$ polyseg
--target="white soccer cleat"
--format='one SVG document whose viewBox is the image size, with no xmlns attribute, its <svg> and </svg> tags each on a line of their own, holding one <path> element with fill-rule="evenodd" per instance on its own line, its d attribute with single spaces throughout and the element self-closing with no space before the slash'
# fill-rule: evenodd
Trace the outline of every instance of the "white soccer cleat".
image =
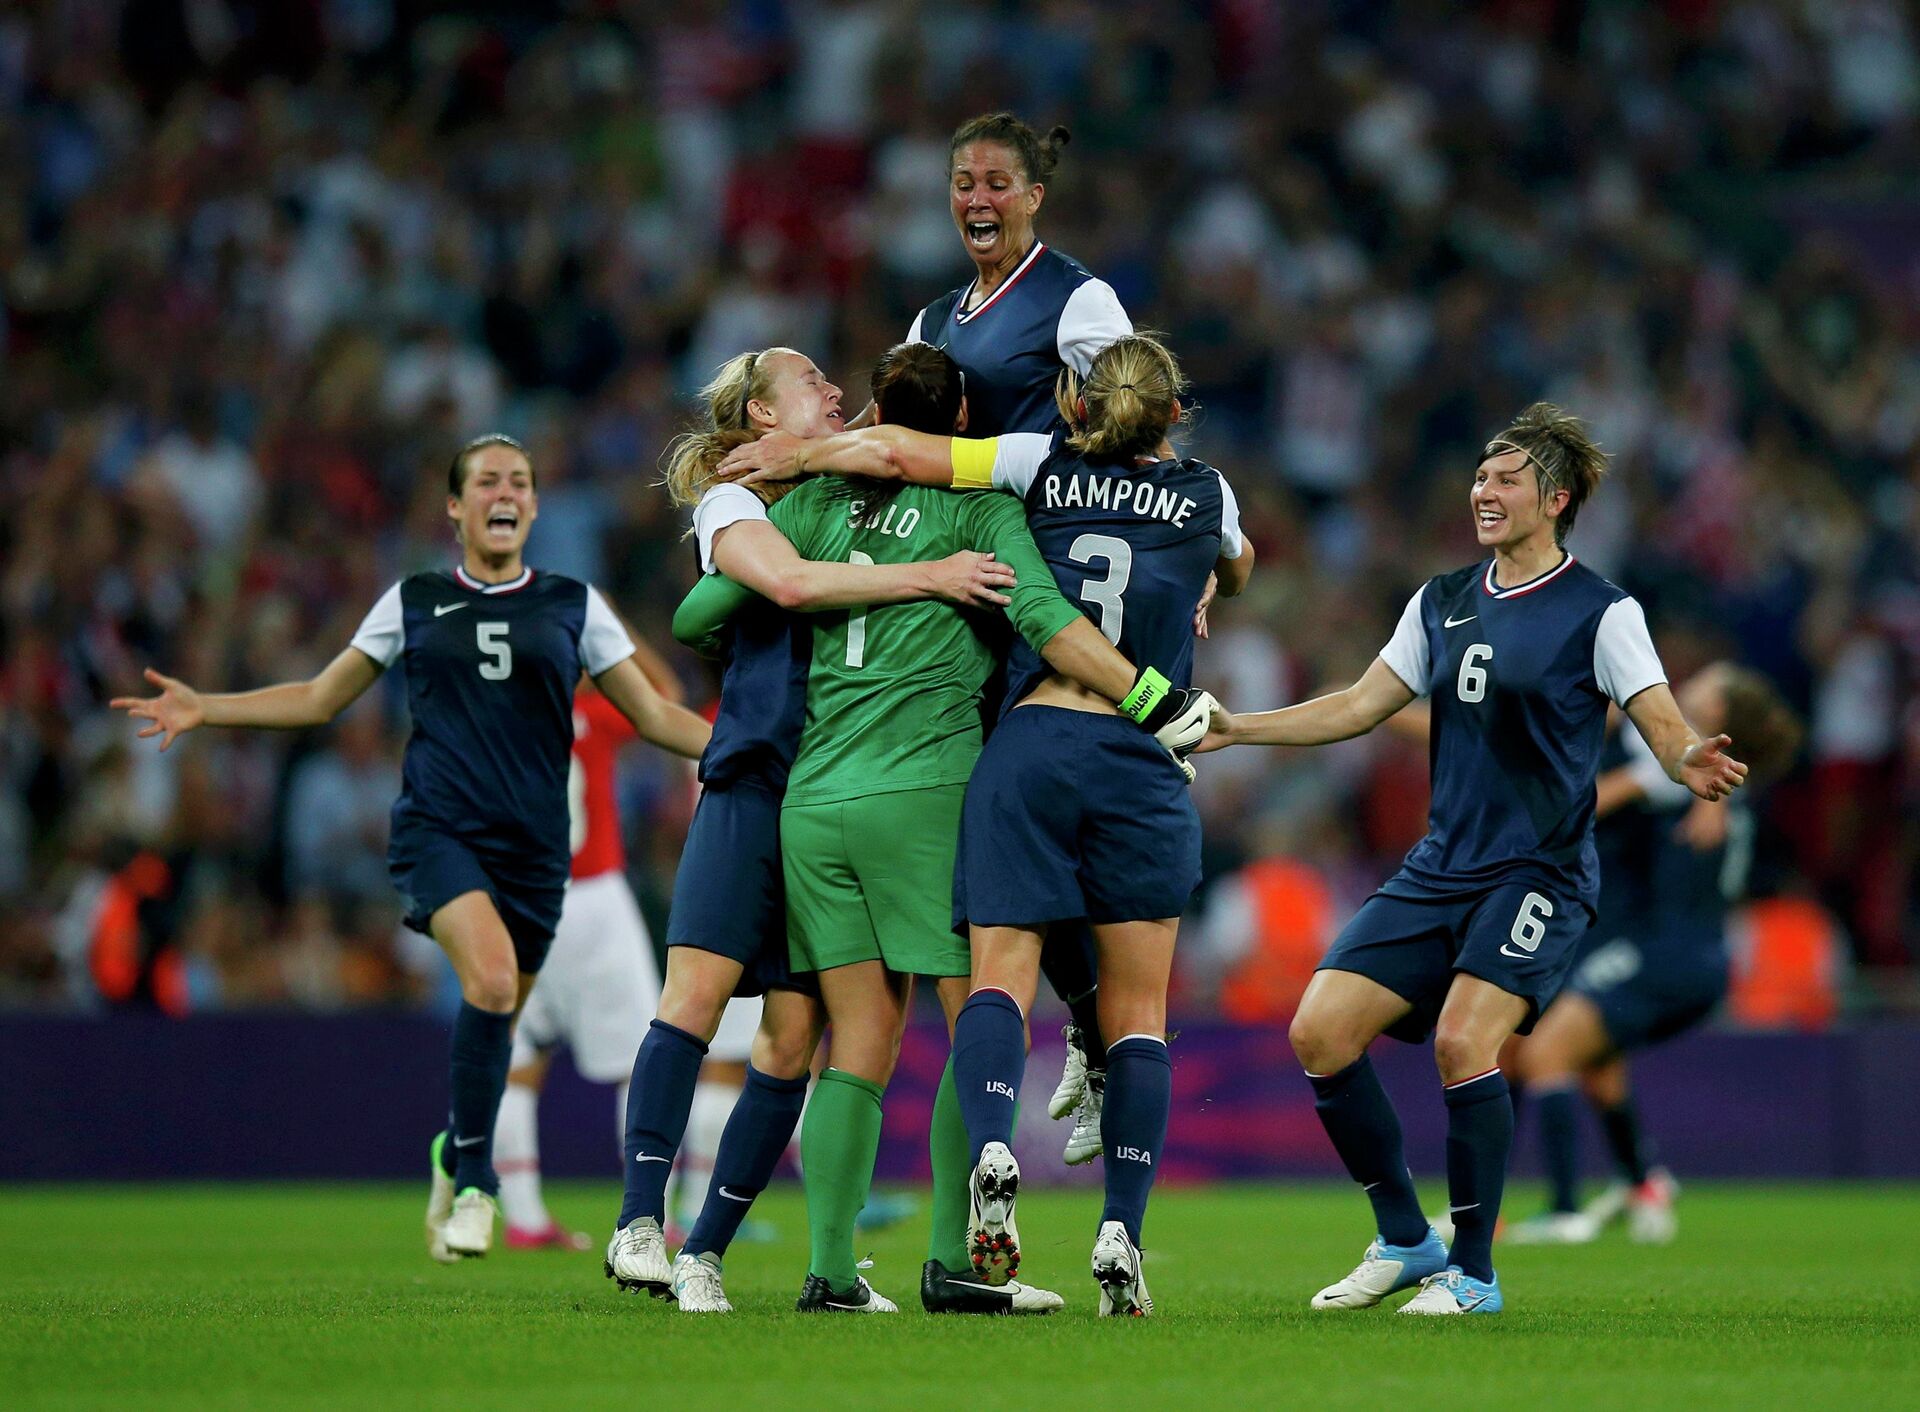
<svg viewBox="0 0 1920 1412">
<path fill-rule="evenodd" d="M 453 1211 L 455 1192 L 453 1180 L 442 1168 L 441 1157 L 447 1134 L 443 1132 L 434 1139 L 430 1149 L 431 1186 L 424 1223 L 427 1248 L 431 1258 L 442 1264 L 458 1263 L 461 1257 L 447 1247 L 444 1237 L 444 1228 Z"/>
<path fill-rule="evenodd" d="M 700 1257 L 682 1252 L 675 1260 L 672 1269 L 672 1294 L 680 1311 L 690 1313 L 731 1313 L 733 1309 L 725 1294 L 720 1267 Z"/>
<path fill-rule="evenodd" d="M 1598 1238 L 1600 1227 L 1584 1212 L 1548 1212 L 1506 1227 L 1500 1236 L 1505 1242 L 1516 1245 L 1573 1245 L 1590 1243 Z"/>
<path fill-rule="evenodd" d="M 1311 1300 L 1311 1309 L 1320 1310 L 1373 1308 L 1390 1294 L 1412 1286 L 1446 1269 L 1448 1252 L 1437 1231 L 1430 1227 L 1425 1239 L 1416 1246 L 1393 1246 L 1376 1237 L 1366 1250 L 1361 1261 L 1347 1277 L 1319 1291 Z"/>
<path fill-rule="evenodd" d="M 1087 1073 L 1087 1058 L 1082 1043 L 1082 1033 L 1077 1025 L 1070 1023 L 1063 1027 L 1062 1035 L 1066 1042 L 1066 1057 L 1061 1078 L 1048 1104 L 1048 1117 L 1056 1121 L 1077 1109 L 1085 1092 Z"/>
<path fill-rule="evenodd" d="M 672 1296 L 673 1272 L 668 1257 L 666 1241 L 657 1221 L 649 1217 L 639 1217 L 615 1232 L 607 1248 L 604 1266 L 606 1276 L 614 1280 L 623 1292 L 645 1292 L 664 1299 Z"/>
<path fill-rule="evenodd" d="M 1018 1163 L 1006 1145 L 998 1141 L 985 1144 L 969 1182 L 970 1210 L 969 1252 L 974 1271 L 991 1287 L 1005 1285 L 1017 1272 L 1020 1259 L 1019 1240 L 1014 1213 L 1020 1175 Z"/>
<path fill-rule="evenodd" d="M 1100 1287 L 1098 1315 L 1102 1317 L 1145 1317 L 1153 1313 L 1153 1302 L 1145 1282 L 1141 1252 L 1133 1245 L 1123 1224 L 1117 1221 L 1106 1221 L 1100 1228 L 1092 1253 L 1092 1272 Z"/>
<path fill-rule="evenodd" d="M 850 1291 L 836 1294 L 825 1278 L 809 1273 L 804 1284 L 802 1293 L 796 1304 L 796 1311 L 804 1313 L 894 1314 L 899 1312 L 897 1305 L 874 1290 L 864 1277 L 856 1277 L 855 1285 Z"/>
<path fill-rule="evenodd" d="M 442 1228 L 442 1237 L 446 1247 L 453 1256 L 461 1258 L 478 1258 L 487 1255 L 492 1245 L 497 1204 L 494 1197 L 476 1187 L 468 1187 L 458 1193 L 453 1203 L 452 1212 Z"/>
<path fill-rule="evenodd" d="M 1483 1281 L 1467 1276 L 1457 1267 L 1451 1267 L 1424 1279 L 1417 1294 L 1399 1309 L 1400 1315 L 1439 1316 L 1500 1313 L 1503 1307 L 1503 1299 L 1496 1276 L 1492 1281 Z"/>
<path fill-rule="evenodd" d="M 1090 1070 L 1086 1076 L 1085 1091 L 1075 1115 L 1075 1123 L 1062 1155 L 1067 1165 L 1082 1165 L 1101 1155 L 1104 1149 L 1101 1127 L 1104 1099 L 1105 1074 Z"/>
<path fill-rule="evenodd" d="M 1677 1219 L 1673 1207 L 1679 1190 L 1677 1182 L 1663 1169 L 1655 1169 L 1649 1173 L 1647 1180 L 1631 1190 L 1627 1203 L 1626 1212 L 1629 1239 L 1638 1244 L 1667 1244 L 1677 1236 Z"/>
<path fill-rule="evenodd" d="M 1628 1182 L 1616 1182 L 1601 1190 L 1581 1208 L 1581 1214 L 1591 1221 L 1596 1231 L 1601 1231 L 1624 1216 L 1633 1188 Z"/>
</svg>

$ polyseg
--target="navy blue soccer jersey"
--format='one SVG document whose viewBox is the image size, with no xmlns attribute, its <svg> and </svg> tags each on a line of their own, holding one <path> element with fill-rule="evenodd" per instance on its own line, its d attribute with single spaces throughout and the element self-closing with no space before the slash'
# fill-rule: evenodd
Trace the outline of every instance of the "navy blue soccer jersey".
<svg viewBox="0 0 1920 1412">
<path fill-rule="evenodd" d="M 1505 588 L 1495 585 L 1493 560 L 1436 577 L 1414 594 L 1381 658 L 1412 690 L 1431 699 L 1431 797 L 1429 830 L 1381 892 L 1419 898 L 1482 890 L 1512 881 L 1535 881 L 1596 909 L 1601 877 L 1593 838 L 1595 782 L 1602 758 L 1608 702 L 1624 706 L 1639 692 L 1666 680 L 1637 602 L 1570 556 L 1528 583 Z"/>
<path fill-rule="evenodd" d="M 1025 433 L 993 437 L 955 459 L 958 470 L 956 486 L 990 487 L 1017 495 L 1024 501 L 1028 526 L 1059 587 L 1133 663 L 1157 667 L 1177 688 L 1190 685 L 1193 657 L 1193 617 L 1208 576 L 1219 558 L 1238 558 L 1244 549 L 1236 499 L 1220 471 L 1194 458 L 1141 462 L 1088 459 L 1067 445 L 1065 436 Z M 1025 640 L 1015 640 L 1009 657 L 1007 703 L 1014 705 L 1052 672 Z"/>
<path fill-rule="evenodd" d="M 722 787 L 749 780 L 778 791 L 785 788 L 802 731 L 813 634 L 805 618 L 757 598 L 730 618 L 720 700 L 710 742 L 700 761 L 699 776 L 703 784 Z M 713 540 L 721 529 L 744 520 L 767 520 L 765 505 L 751 490 L 739 485 L 716 485 L 706 492 L 695 511 L 695 527 L 701 572 L 718 572 L 712 557 Z"/>
<path fill-rule="evenodd" d="M 976 309 L 965 308 L 973 283 L 932 302 L 915 318 L 906 340 L 930 343 L 948 352 L 965 373 L 969 436 L 988 437 L 1010 432 L 1049 432 L 1061 423 L 1054 399 L 1055 380 L 1064 364 L 1085 376 L 1096 353 L 1134 330 L 1113 289 L 1071 258 L 1038 241 L 1020 265 Z"/>
<path fill-rule="evenodd" d="M 478 846 L 525 855 L 529 862 L 557 861 L 563 879 L 570 859 L 569 773 L 575 686 L 582 670 L 597 676 L 634 653 L 633 643 L 598 592 L 575 579 L 529 570 L 502 585 L 483 584 L 458 569 L 414 574 L 387 590 L 362 623 L 351 644 L 383 668 L 403 661 L 412 725 L 403 763 L 403 789 L 395 814 L 408 812 Z"/>
</svg>

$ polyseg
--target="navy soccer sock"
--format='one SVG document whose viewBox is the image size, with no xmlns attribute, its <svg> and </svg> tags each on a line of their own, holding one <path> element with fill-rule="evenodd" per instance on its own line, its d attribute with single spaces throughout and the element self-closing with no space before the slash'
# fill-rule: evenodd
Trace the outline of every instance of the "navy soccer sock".
<svg viewBox="0 0 1920 1412">
<path fill-rule="evenodd" d="M 723 1130 L 705 1200 L 685 1248 L 690 1253 L 722 1258 L 755 1199 L 769 1181 L 798 1124 L 805 1099 L 808 1077 L 777 1080 L 748 1065 L 744 1087 Z"/>
<path fill-rule="evenodd" d="M 1387 1243 L 1400 1246 L 1416 1245 L 1425 1240 L 1429 1225 L 1419 1203 L 1404 1157 L 1402 1133 L 1396 1114 L 1368 1058 L 1364 1053 L 1356 1062 L 1330 1075 L 1307 1075 L 1316 1095 L 1315 1108 L 1324 1128 L 1352 1178 L 1362 1186 L 1374 1209 L 1377 1231 Z"/>
<path fill-rule="evenodd" d="M 1444 1092 L 1448 1111 L 1446 1154 L 1451 1213 L 1455 1224 L 1455 1237 L 1450 1249 L 1450 1262 L 1471 1277 L 1485 1281 L 1492 1280 L 1491 1246 L 1498 1218 L 1513 1131 L 1513 1112 L 1504 1075 L 1497 1067 L 1484 1074 L 1447 1086 Z"/>
<path fill-rule="evenodd" d="M 630 1081 L 623 1149 L 625 1160 L 625 1191 L 617 1228 L 623 1228 L 643 1215 L 663 1223 L 665 1186 L 685 1131 L 701 1064 L 707 1052 L 707 1045 L 681 1029 L 657 1019 L 652 1021 L 635 1058 Z"/>
<path fill-rule="evenodd" d="M 1056 927 L 1042 946 L 1041 969 L 1058 996 L 1068 1008 L 1070 1017 L 1080 1033 L 1080 1042 L 1090 1069 L 1100 1072 L 1106 1068 L 1106 1048 L 1100 1025 L 1097 1004 L 1098 987 L 1091 936 L 1084 923 L 1075 923 Z"/>
<path fill-rule="evenodd" d="M 975 1162 L 986 1143 L 997 1141 L 1011 1145 L 1019 1086 L 1023 1077 L 1026 1054 L 1025 1031 L 1021 1010 L 1009 994 L 996 988 L 973 992 L 956 1018 L 953 1047 L 953 1068 L 956 1094 Z"/>
<path fill-rule="evenodd" d="M 1578 1156 L 1577 1101 L 1572 1081 L 1536 1090 L 1542 1156 L 1550 1194 L 1550 1210 L 1556 1213 L 1571 1213 L 1577 1211 Z"/>
<path fill-rule="evenodd" d="M 1136 1247 L 1142 1245 L 1142 1223 L 1157 1164 L 1163 1155 L 1171 1100 L 1171 1066 L 1168 1048 L 1163 1039 L 1145 1035 L 1129 1035 L 1110 1047 L 1107 1057 L 1107 1076 L 1101 1126 L 1105 1167 L 1105 1200 L 1101 1221 L 1121 1221 Z"/>
<path fill-rule="evenodd" d="M 505 1086 L 511 1052 L 513 1014 L 483 1011 L 463 1001 L 454 1022 L 450 1062 L 451 1095 L 449 1137 L 442 1154 L 450 1150 L 453 1158 L 452 1174 L 456 1190 L 474 1187 L 493 1195 L 498 1192 L 498 1179 L 491 1160 L 494 1123 Z"/>
<path fill-rule="evenodd" d="M 1641 1132 L 1635 1104 L 1630 1096 L 1617 1106 L 1599 1109 L 1599 1120 L 1610 1150 L 1623 1174 L 1636 1186 L 1646 1181 L 1654 1159 L 1650 1146 Z"/>
</svg>

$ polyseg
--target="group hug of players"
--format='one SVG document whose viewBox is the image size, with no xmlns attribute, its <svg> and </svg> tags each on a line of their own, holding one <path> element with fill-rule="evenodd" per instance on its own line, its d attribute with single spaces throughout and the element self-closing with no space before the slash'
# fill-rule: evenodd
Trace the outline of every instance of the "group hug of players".
<svg viewBox="0 0 1920 1412">
<path fill-rule="evenodd" d="M 1174 354 L 1133 327 L 1110 286 L 1038 239 L 1035 224 L 1063 136 L 996 113 L 963 124 L 950 144 L 949 204 L 976 278 L 926 308 L 872 373 L 872 406 L 847 430 L 839 391 L 804 352 L 778 347 L 739 354 L 704 388 L 704 420 L 665 456 L 669 493 L 689 508 L 702 578 L 675 615 L 674 634 L 725 663 L 712 727 L 656 690 L 623 626 L 594 588 L 523 563 L 537 504 L 534 465 L 509 437 L 482 436 L 453 457 L 446 503 L 463 555 L 453 571 L 413 574 L 382 596 L 345 651 L 310 681 L 216 696 L 150 672 L 159 696 L 117 701 L 164 742 L 200 725 L 304 727 L 328 721 L 400 662 L 413 718 L 389 853 L 409 923 L 441 943 L 459 979 L 448 1129 L 433 1142 L 428 1244 L 450 1261 L 491 1248 L 499 1185 L 492 1148 L 520 1010 L 579 888 L 570 893 L 569 759 L 581 673 L 642 738 L 698 762 L 702 789 L 675 884 L 658 1009 L 633 1058 L 625 1112 L 625 1191 L 605 1267 L 622 1287 L 671 1297 L 686 1312 L 728 1312 L 722 1258 L 799 1127 L 811 1244 L 801 1311 L 894 1312 L 858 1271 L 853 1246 L 915 977 L 930 978 L 953 1036 L 931 1123 L 932 1232 L 920 1297 L 933 1313 L 1048 1313 L 1063 1299 L 1021 1280 L 1013 1127 L 1041 974 L 1071 1008 L 1069 1064 L 1053 1110 L 1077 1112 L 1073 1158 L 1104 1151 L 1105 1195 L 1090 1254 L 1101 1315 L 1150 1314 L 1141 1225 L 1166 1138 L 1172 1084 L 1165 1002 L 1180 916 L 1201 875 L 1190 754 L 1241 744 L 1312 746 L 1364 734 L 1424 696 L 1433 770 L 1429 833 L 1332 943 L 1290 1030 L 1328 1136 L 1374 1208 L 1377 1235 L 1355 1271 L 1313 1296 L 1313 1308 L 1361 1308 L 1418 1285 L 1402 1313 L 1494 1313 L 1503 1301 L 1490 1256 L 1514 1126 L 1502 1047 L 1540 1025 L 1522 1053 L 1559 1135 L 1579 1077 L 1605 1087 L 1625 1147 L 1638 1151 L 1615 1059 L 1704 1016 L 1726 987 L 1718 924 L 1728 796 L 1749 772 L 1723 748 L 1790 754 L 1791 721 L 1762 681 L 1730 667 L 1703 673 L 1676 702 L 1634 599 L 1574 560 L 1563 543 L 1605 467 L 1578 421 L 1543 403 L 1487 443 L 1469 485 L 1469 511 L 1488 558 L 1425 583 L 1368 671 L 1348 689 L 1269 713 L 1230 715 L 1188 679 L 1211 599 L 1243 589 L 1254 564 L 1226 478 L 1168 442 L 1186 412 Z M 668 1250 L 665 1193 L 709 1048 L 735 996 L 764 996 L 739 1096 L 720 1136 L 703 1205 L 677 1256 Z M 1448 1240 L 1423 1215 L 1402 1155 L 1399 1122 L 1366 1056 L 1380 1034 L 1433 1043 L 1448 1112 Z M 1594 823 L 1599 809 L 1638 819 L 1633 907 L 1602 893 Z M 1600 912 L 1610 941 L 1561 992 Z M 808 1082 L 827 1027 L 830 1064 Z"/>
</svg>

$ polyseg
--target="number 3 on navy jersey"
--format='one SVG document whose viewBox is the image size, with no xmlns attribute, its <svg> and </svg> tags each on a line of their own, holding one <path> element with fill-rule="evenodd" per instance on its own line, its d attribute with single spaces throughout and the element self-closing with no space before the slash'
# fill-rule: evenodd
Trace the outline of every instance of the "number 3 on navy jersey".
<svg viewBox="0 0 1920 1412">
<path fill-rule="evenodd" d="M 1121 637 L 1124 613 L 1123 595 L 1131 576 L 1133 549 L 1128 541 L 1112 536 L 1087 533 L 1078 536 L 1069 547 L 1068 556 L 1075 564 L 1090 565 L 1095 558 L 1107 560 L 1108 570 L 1104 579 L 1084 579 L 1080 595 L 1082 600 L 1098 605 L 1100 612 L 1099 624 L 1101 632 L 1111 642 L 1117 645 Z"/>
<path fill-rule="evenodd" d="M 476 622 L 476 639 L 479 649 L 489 660 L 478 664 L 479 675 L 491 681 L 503 681 L 510 677 L 512 670 L 512 654 L 510 645 L 506 640 L 510 624 L 502 621 Z"/>
<path fill-rule="evenodd" d="M 1475 643 L 1468 646 L 1462 658 L 1456 682 L 1457 697 L 1463 702 L 1476 703 L 1484 700 L 1488 679 L 1487 672 L 1482 664 L 1490 662 L 1493 654 L 1492 646 L 1483 643 Z"/>
</svg>

